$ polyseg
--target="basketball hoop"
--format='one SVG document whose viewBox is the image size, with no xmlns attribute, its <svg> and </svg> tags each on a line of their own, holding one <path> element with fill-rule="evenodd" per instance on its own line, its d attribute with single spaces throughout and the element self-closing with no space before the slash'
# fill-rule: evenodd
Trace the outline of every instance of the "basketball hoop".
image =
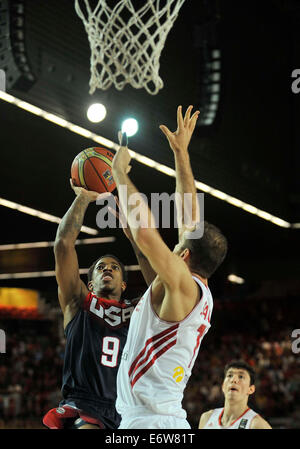
<svg viewBox="0 0 300 449">
<path fill-rule="evenodd" d="M 108 6 L 109 0 L 75 0 L 75 8 L 76 12 L 83 22 L 88 35 L 91 51 L 91 64 L 90 95 L 98 88 L 104 90 L 108 89 L 113 84 L 119 90 L 123 89 L 125 85 L 129 84 L 137 89 L 144 87 L 149 94 L 156 94 L 163 86 L 163 82 L 159 75 L 159 65 L 160 56 L 168 34 L 172 27 L 185 0 L 140 0 L 136 1 L 126 0 L 112 1 L 113 7 Z M 138 9 L 132 4 L 144 4 Z M 90 3 L 97 4 L 93 9 Z"/>
</svg>

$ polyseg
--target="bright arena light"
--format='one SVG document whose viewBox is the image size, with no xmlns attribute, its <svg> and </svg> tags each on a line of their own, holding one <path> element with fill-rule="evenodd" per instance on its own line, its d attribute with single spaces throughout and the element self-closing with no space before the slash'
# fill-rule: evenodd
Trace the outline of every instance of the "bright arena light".
<svg viewBox="0 0 300 449">
<path fill-rule="evenodd" d="M 65 128 L 72 132 L 85 137 L 107 148 L 118 151 L 120 145 L 116 143 L 68 121 L 61 117 L 41 109 L 20 99 L 0 90 L 0 100 L 10 103 L 57 125 Z M 261 210 L 252 205 L 248 204 L 243 201 L 228 194 L 203 183 L 195 179 L 195 184 L 198 189 L 204 192 L 243 210 L 245 212 L 253 214 L 277 226 L 288 229 L 300 229 L 300 223 L 291 223 L 273 215 L 267 211 Z M 129 149 L 131 157 L 139 162 L 165 174 L 174 177 L 175 175 L 175 170 L 156 161 Z M 4 199 L 0 197 L 0 206 L 10 207 L 22 212 L 28 213 L 38 217 L 59 223 L 61 219 L 12 202 Z M 138 124 L 135 119 L 127 119 L 122 126 L 122 132 L 126 131 L 128 136 L 130 136 L 130 130 L 124 129 L 124 124 L 133 121 L 137 132 Z M 99 233 L 93 229 L 89 233 L 95 234 Z"/>
<path fill-rule="evenodd" d="M 0 276 L 0 280 L 15 279 L 33 278 L 48 277 L 54 277 L 56 274 L 54 270 L 48 270 L 50 271 L 30 272 L 8 273 L 1 273 Z M 125 266 L 125 270 L 128 271 L 139 271 L 141 266 L 137 265 L 128 265 L 130 266 Z M 87 274 L 89 270 L 89 268 L 81 268 L 83 269 L 79 269 L 79 273 L 82 274 Z"/>
<path fill-rule="evenodd" d="M 97 123 L 101 121 L 105 118 L 106 114 L 106 109 L 104 105 L 99 103 L 95 103 L 90 106 L 87 111 L 87 116 L 90 121 L 94 123 Z"/>
<path fill-rule="evenodd" d="M 240 284 L 240 285 L 244 283 L 245 281 L 245 279 L 234 274 L 229 274 L 231 275 L 228 275 L 227 279 L 231 282 L 236 284 Z"/>
<path fill-rule="evenodd" d="M 133 118 L 127 118 L 122 124 L 122 126 L 121 128 L 123 134 L 125 131 L 128 137 L 135 135 L 138 130 L 138 122 Z"/>
</svg>

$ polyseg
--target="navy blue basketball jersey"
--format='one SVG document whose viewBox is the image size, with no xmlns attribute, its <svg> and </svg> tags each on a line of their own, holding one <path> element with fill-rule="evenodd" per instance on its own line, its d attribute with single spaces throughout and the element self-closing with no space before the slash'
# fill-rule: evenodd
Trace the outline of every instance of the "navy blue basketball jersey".
<svg viewBox="0 0 300 449">
<path fill-rule="evenodd" d="M 66 342 L 64 364 L 62 393 L 65 400 L 69 398 L 80 398 L 81 402 L 85 400 L 114 408 L 116 399 L 116 377 L 122 354 L 126 341 L 129 321 L 134 308 L 133 302 L 127 301 L 119 301 L 100 298 L 89 292 L 82 307 L 68 324 L 65 330 Z"/>
</svg>

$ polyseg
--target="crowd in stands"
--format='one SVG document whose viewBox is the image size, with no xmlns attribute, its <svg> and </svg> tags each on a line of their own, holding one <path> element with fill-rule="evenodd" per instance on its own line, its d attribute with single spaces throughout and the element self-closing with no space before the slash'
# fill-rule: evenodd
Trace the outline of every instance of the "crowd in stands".
<svg viewBox="0 0 300 449">
<path fill-rule="evenodd" d="M 225 335 L 217 345 L 215 341 L 204 344 L 194 367 L 193 376 L 185 391 L 184 405 L 187 410 L 190 424 L 197 427 L 200 415 L 205 411 L 223 406 L 224 400 L 221 387 L 224 376 L 224 366 L 233 359 L 242 359 L 249 363 L 256 371 L 256 391 L 249 401 L 249 406 L 259 413 L 272 424 L 272 421 L 286 423 L 290 426 L 296 426 L 300 429 L 300 356 L 291 353 L 291 340 L 290 335 L 283 334 L 274 339 L 264 338 L 255 339 L 248 336 Z"/>
<path fill-rule="evenodd" d="M 300 355 L 292 351 L 292 330 L 296 328 L 294 321 L 298 318 L 293 300 L 287 301 L 278 300 L 250 301 L 246 302 L 216 301 L 212 322 L 212 327 L 204 339 L 184 396 L 183 406 L 187 410 L 189 422 L 193 428 L 197 428 L 199 417 L 203 412 L 223 405 L 222 387 L 224 365 L 233 359 L 243 359 L 253 366 L 257 374 L 256 391 L 249 404 L 275 427 L 283 426 L 300 428 Z M 24 320 L 0 320 L 0 328 L 6 329 L 6 353 L 0 355 L 0 428 L 42 428 L 42 416 L 51 408 L 57 406 L 61 398 L 60 392 L 65 342 L 57 330 L 57 324 L 49 321 L 28 321 L 24 326 Z"/>
<path fill-rule="evenodd" d="M 262 415 L 274 427 L 300 428 L 300 354 L 292 350 L 292 332 L 296 327 L 298 314 L 297 310 L 298 306 L 295 298 L 285 298 L 280 300 L 229 302 L 217 303 L 215 314 L 215 327 L 210 330 L 204 339 L 194 367 L 192 377 L 185 391 L 184 406 L 188 413 L 189 422 L 194 428 L 198 426 L 199 416 L 205 411 L 223 406 L 224 400 L 221 387 L 224 376 L 224 366 L 233 359 L 241 359 L 247 362 L 256 370 L 256 391 L 249 401 L 249 406 Z"/>
<path fill-rule="evenodd" d="M 22 331 L 12 333 L 7 330 L 6 353 L 0 355 L 0 427 L 9 428 L 13 425 L 25 428 L 29 427 L 42 428 L 42 416 L 51 408 L 57 406 L 61 399 L 60 386 L 62 373 L 64 350 L 64 341 L 59 339 L 57 335 L 49 333 L 48 329 L 52 324 L 45 320 L 43 327 L 39 322 L 39 332 L 34 330 L 35 322 L 30 322 L 33 326 L 30 333 Z"/>
</svg>

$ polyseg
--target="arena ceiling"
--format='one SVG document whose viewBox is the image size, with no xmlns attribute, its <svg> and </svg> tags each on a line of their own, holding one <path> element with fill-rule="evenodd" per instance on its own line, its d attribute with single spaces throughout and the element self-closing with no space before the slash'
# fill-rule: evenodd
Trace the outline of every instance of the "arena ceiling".
<svg viewBox="0 0 300 449">
<path fill-rule="evenodd" d="M 115 142 L 121 121 L 130 114 L 139 120 L 140 132 L 130 139 L 130 149 L 172 168 L 174 164 L 172 154 L 159 128 L 162 123 L 175 130 L 177 105 L 187 106 L 192 104 L 204 113 L 207 99 L 207 72 L 203 69 L 209 66 L 209 51 L 217 48 L 221 53 L 220 94 L 214 124 L 197 126 L 190 147 L 191 162 L 196 180 L 291 223 L 300 223 L 299 145 L 300 141 L 299 121 L 300 95 L 292 92 L 292 71 L 300 67 L 300 8 L 297 2 L 273 0 L 251 2 L 186 0 L 167 40 L 161 56 L 160 74 L 164 82 L 164 88 L 154 97 L 142 89 L 136 90 L 129 86 L 118 92 L 114 87 L 89 95 L 89 65 L 90 51 L 86 33 L 69 0 L 27 0 L 8 3 L 24 5 L 24 42 L 27 61 L 34 79 L 27 83 L 17 70 L 13 75 L 20 81 L 8 80 L 7 93 Z M 1 129 L 1 198 L 59 217 L 63 216 L 75 196 L 69 186 L 70 165 L 76 154 L 88 146 L 96 146 L 94 142 L 0 99 Z M 205 194 L 205 218 L 221 228 L 229 240 L 229 253 L 226 261 L 212 282 L 220 296 L 225 295 L 227 274 L 234 273 L 246 279 L 250 291 L 255 290 L 261 281 L 272 280 L 288 281 L 299 278 L 300 230 L 281 227 L 209 194 Z M 0 205 L 1 215 L 1 234 L 0 245 L 54 240 L 58 225 Z M 52 247 L 0 251 L 0 273 L 43 272 L 55 269 Z M 115 236 L 115 242 L 98 245 L 78 245 L 78 254 L 81 268 L 86 268 L 102 252 L 117 253 L 127 266 L 137 264 L 130 245 L 120 229 L 99 231 L 98 236 Z M 148 195 L 152 192 L 174 192 L 175 179 L 133 160 L 132 179 L 140 190 Z M 56 288 L 54 276 L 41 276 L 32 278 L 0 279 L 0 286 L 17 286 L 52 291 Z M 106 119 L 99 124 L 91 124 L 86 117 L 87 105 L 99 101 L 105 104 L 108 111 Z M 84 225 L 96 228 L 97 205 L 90 205 Z M 129 277 L 134 293 L 144 286 L 140 273 L 132 272 Z M 176 231 L 163 229 L 161 234 L 171 247 L 176 241 Z M 1 69 L 7 68 L 7 54 L 0 59 Z M 19 25 L 11 22 L 10 31 Z M 5 36 L 2 31 L 0 40 L 3 44 Z M 1 1 L 2 14 L 6 2 Z M 84 233 L 79 238 L 89 238 Z M 0 55 L 5 54 L 2 45 Z"/>
</svg>

